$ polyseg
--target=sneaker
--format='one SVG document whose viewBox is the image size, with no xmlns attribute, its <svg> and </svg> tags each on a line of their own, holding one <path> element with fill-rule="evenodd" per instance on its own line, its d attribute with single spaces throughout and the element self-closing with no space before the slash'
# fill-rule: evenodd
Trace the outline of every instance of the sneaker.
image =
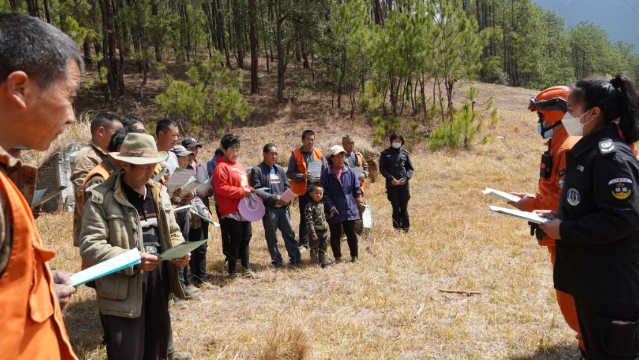
<svg viewBox="0 0 639 360">
<path fill-rule="evenodd" d="M 185 309 L 189 307 L 188 306 L 185 302 L 173 295 L 173 299 L 169 301 L 169 307 L 173 307 L 174 306 L 181 309 Z"/>
<path fill-rule="evenodd" d="M 351 261 L 354 263 L 360 262 L 359 258 L 356 256 L 355 256 L 351 258 Z"/>
<path fill-rule="evenodd" d="M 169 354 L 168 359 L 171 360 L 187 360 L 191 358 L 192 356 L 193 355 L 189 352 L 185 352 L 174 352 L 171 354 Z"/>
<path fill-rule="evenodd" d="M 193 285 L 189 285 L 187 288 L 191 293 L 200 292 L 201 292 L 201 289 L 197 288 L 196 286 L 192 284 Z"/>
<path fill-rule="evenodd" d="M 175 319 L 177 321 L 182 321 L 183 319 L 183 318 L 170 312 L 169 311 L 170 317 L 170 319 Z"/>
<path fill-rule="evenodd" d="M 338 264 L 343 262 L 342 259 L 342 257 L 335 257 L 335 263 Z"/>
<path fill-rule="evenodd" d="M 191 293 L 189 290 L 185 285 L 182 285 L 182 288 L 184 292 L 185 296 L 187 300 L 193 300 L 201 298 L 199 297 L 201 296 Z"/>
</svg>

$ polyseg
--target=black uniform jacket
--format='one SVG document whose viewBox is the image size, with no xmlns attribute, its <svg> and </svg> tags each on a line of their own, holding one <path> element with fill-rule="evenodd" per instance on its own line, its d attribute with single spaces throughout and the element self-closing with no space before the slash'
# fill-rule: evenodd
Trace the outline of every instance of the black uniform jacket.
<svg viewBox="0 0 639 360">
<path fill-rule="evenodd" d="M 566 174 L 560 201 L 558 216 L 562 221 L 560 228 L 561 239 L 556 241 L 557 257 L 554 272 L 555 288 L 582 300 L 608 304 L 639 304 L 639 188 L 637 182 L 639 178 L 639 162 L 628 145 L 620 136 L 615 124 L 609 124 L 602 129 L 581 139 L 566 155 Z"/>
<path fill-rule="evenodd" d="M 386 180 L 386 188 L 409 188 L 409 182 L 413 175 L 414 170 L 407 150 L 401 148 L 397 149 L 390 147 L 382 151 L 380 157 L 379 166 L 380 172 Z M 398 181 L 403 178 L 407 180 L 404 185 L 392 186 L 392 180 L 394 179 Z"/>
</svg>

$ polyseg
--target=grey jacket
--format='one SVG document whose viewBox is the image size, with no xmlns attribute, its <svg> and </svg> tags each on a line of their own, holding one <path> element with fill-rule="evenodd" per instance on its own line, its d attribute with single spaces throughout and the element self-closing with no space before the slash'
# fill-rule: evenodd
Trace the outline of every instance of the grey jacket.
<svg viewBox="0 0 639 360">
<path fill-rule="evenodd" d="M 144 252 L 141 227 L 137 210 L 127 199 L 121 185 L 123 173 L 115 173 L 103 183 L 92 189 L 91 197 L 86 203 L 80 235 L 80 256 L 90 266 L 98 264 L 122 254 L 131 249 L 137 248 L 140 252 Z M 101 314 L 130 318 L 136 318 L 140 316 L 142 304 L 142 271 L 134 267 L 130 267 L 97 280 L 96 301 Z M 157 214 L 161 248 L 164 251 L 184 241 L 179 227 L 176 222 L 174 214 L 166 188 L 162 185 L 151 180 L 148 184 L 150 187 Z M 172 262 L 167 262 L 171 292 L 165 301 L 169 301 L 173 294 L 184 299 L 184 295 L 178 279 L 177 268 Z"/>
</svg>

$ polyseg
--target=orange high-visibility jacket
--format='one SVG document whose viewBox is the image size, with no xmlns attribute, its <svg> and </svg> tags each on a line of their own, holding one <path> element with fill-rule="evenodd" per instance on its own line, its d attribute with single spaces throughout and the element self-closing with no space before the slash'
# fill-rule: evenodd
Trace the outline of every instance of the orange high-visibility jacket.
<svg viewBox="0 0 639 360">
<path fill-rule="evenodd" d="M 1 357 L 7 359 L 42 360 L 77 360 L 67 335 L 52 277 L 47 261 L 55 257 L 55 252 L 43 249 L 29 205 L 10 179 L 0 170 L 0 190 L 6 195 L 13 231 L 13 243 L 10 259 L 4 274 L 0 280 L 0 345 Z"/>
<path fill-rule="evenodd" d="M 528 198 L 526 202 L 527 211 L 540 210 L 549 210 L 558 211 L 558 209 L 561 193 L 561 188 L 566 171 L 566 165 L 565 152 L 570 150 L 582 137 L 569 137 L 564 127 L 552 137 L 550 153 L 553 157 L 552 162 L 552 173 L 550 178 L 539 178 L 539 195 L 534 198 Z M 555 244 L 555 240 L 547 236 L 538 244 L 545 246 Z"/>
<path fill-rule="evenodd" d="M 362 154 L 360 153 L 356 153 L 356 154 L 358 161 L 358 167 L 363 167 L 364 165 L 364 161 L 365 161 Z M 365 185 L 364 181 L 361 181 L 360 184 L 360 189 L 362 192 L 363 194 L 365 191 Z"/>
<path fill-rule="evenodd" d="M 307 165 L 302 153 L 301 148 L 296 148 L 292 152 L 295 157 L 297 166 L 297 173 L 306 173 L 307 169 Z M 293 192 L 298 195 L 302 196 L 306 193 L 307 185 L 307 181 L 305 180 L 303 181 L 291 181 L 292 187 Z M 313 149 L 313 159 L 314 161 L 322 159 L 322 151 L 317 149 Z"/>
</svg>

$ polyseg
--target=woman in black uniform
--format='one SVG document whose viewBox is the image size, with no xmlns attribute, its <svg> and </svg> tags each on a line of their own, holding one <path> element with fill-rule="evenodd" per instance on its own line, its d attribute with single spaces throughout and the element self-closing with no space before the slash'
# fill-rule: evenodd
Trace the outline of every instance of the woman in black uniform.
<svg viewBox="0 0 639 360">
<path fill-rule="evenodd" d="M 382 151 L 380 156 L 379 165 L 380 173 L 386 180 L 387 198 L 391 203 L 393 210 L 392 214 L 393 226 L 396 230 L 402 230 L 407 234 L 410 226 L 407 205 L 410 198 L 409 182 L 413 175 L 414 170 L 407 150 L 401 148 L 404 144 L 404 138 L 399 132 L 395 132 L 390 137 L 391 147 Z"/>
<path fill-rule="evenodd" d="M 554 220 L 540 227 L 552 238 L 556 239 L 557 258 L 554 273 L 555 288 L 574 297 L 587 359 L 639 359 L 639 185 L 639 163 L 630 145 L 639 140 L 639 98 L 637 88 L 630 78 L 620 74 L 611 79 L 594 78 L 578 81 L 568 100 L 568 112 L 562 122 L 570 135 L 584 136 L 566 155 L 566 173 L 558 213 L 540 211 L 540 215 L 551 215 Z"/>
</svg>

